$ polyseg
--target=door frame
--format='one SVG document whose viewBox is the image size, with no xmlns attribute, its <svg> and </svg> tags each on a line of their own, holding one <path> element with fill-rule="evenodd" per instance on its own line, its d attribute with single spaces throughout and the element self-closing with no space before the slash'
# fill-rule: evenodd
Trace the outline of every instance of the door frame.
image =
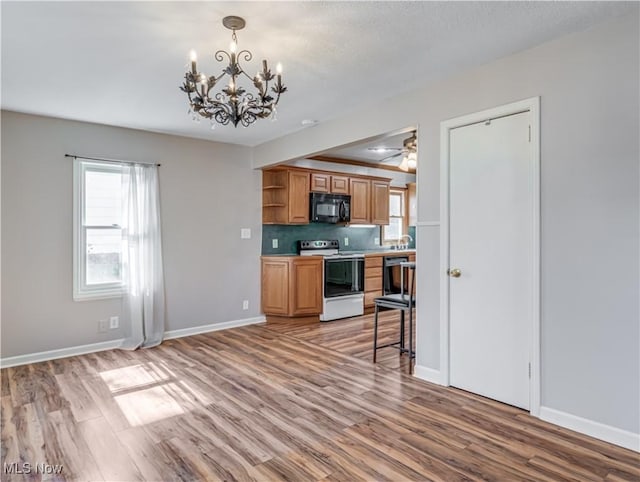
<svg viewBox="0 0 640 482">
<path fill-rule="evenodd" d="M 440 373 L 442 385 L 450 386 L 450 358 L 449 279 L 448 273 L 450 258 L 450 225 L 449 221 L 450 209 L 449 203 L 450 197 L 449 189 L 450 185 L 450 133 L 452 129 L 492 119 L 529 111 L 531 117 L 530 136 L 530 148 L 531 164 L 529 180 L 533 197 L 531 219 L 533 237 L 532 244 L 532 304 L 533 310 L 531 324 L 529 328 L 531 376 L 530 377 L 530 415 L 539 416 L 540 406 L 540 300 L 540 128 L 540 97 L 530 98 L 447 120 L 440 122 L 440 146 L 441 150 L 440 167 L 440 217 L 441 221 L 440 240 Z"/>
</svg>

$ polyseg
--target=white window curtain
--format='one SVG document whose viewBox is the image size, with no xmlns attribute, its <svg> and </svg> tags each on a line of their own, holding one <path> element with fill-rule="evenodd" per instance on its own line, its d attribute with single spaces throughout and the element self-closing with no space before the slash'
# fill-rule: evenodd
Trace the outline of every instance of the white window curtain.
<svg viewBox="0 0 640 482">
<path fill-rule="evenodd" d="M 165 306 L 160 215 L 158 166 L 149 164 L 123 164 L 123 220 L 124 224 L 123 235 L 123 279 L 125 287 L 122 314 L 125 319 L 128 333 L 123 345 L 124 349 L 133 349 L 156 346 L 162 342 L 165 326 Z"/>
</svg>

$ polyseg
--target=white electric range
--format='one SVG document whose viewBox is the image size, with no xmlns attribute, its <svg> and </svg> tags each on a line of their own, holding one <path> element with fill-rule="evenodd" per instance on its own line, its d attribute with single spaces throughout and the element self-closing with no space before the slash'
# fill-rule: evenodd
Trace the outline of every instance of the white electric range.
<svg viewBox="0 0 640 482">
<path fill-rule="evenodd" d="M 324 263 L 323 276 L 323 311 L 320 317 L 320 321 L 328 321 L 360 315 L 364 314 L 364 254 L 340 253 L 338 240 L 300 240 L 298 244 L 299 254 L 303 256 L 323 256 Z"/>
</svg>

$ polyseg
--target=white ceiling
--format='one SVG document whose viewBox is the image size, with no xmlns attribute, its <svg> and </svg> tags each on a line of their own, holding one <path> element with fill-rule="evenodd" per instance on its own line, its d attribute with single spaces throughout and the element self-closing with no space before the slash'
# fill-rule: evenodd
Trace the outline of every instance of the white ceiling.
<svg viewBox="0 0 640 482">
<path fill-rule="evenodd" d="M 348 159 L 375 164 L 384 164 L 390 166 L 398 166 L 402 160 L 402 151 L 405 139 L 411 137 L 413 131 L 409 130 L 400 134 L 382 136 L 353 144 L 337 147 L 321 153 L 326 157 L 332 157 L 340 159 Z"/>
<path fill-rule="evenodd" d="M 363 104 L 389 97 L 431 81 L 587 27 L 611 17 L 635 11 L 634 2 L 212 2 L 2 2 L 2 109 L 6 109 L 253 146 L 303 128 L 300 121 L 310 118 L 322 122 L 341 115 Z M 187 96 L 179 90 L 191 48 L 199 52 L 199 68 L 210 74 L 222 70 L 212 57 L 216 49 L 228 49 L 231 33 L 220 24 L 225 15 L 239 15 L 245 18 L 248 26 L 238 33 L 239 46 L 253 51 L 254 61 L 245 68 L 252 75 L 261 59 L 284 63 L 284 82 L 289 90 L 280 101 L 277 121 L 261 120 L 248 128 L 221 126 L 211 131 L 206 121 L 195 125 L 187 115 Z"/>
</svg>

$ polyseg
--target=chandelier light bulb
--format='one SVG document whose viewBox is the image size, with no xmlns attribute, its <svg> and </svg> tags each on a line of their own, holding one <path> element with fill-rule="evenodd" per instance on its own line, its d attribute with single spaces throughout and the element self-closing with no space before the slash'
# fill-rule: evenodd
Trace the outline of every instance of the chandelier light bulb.
<svg viewBox="0 0 640 482">
<path fill-rule="evenodd" d="M 278 74 L 282 74 L 283 68 L 281 63 L 279 61 L 276 66 L 276 73 Z"/>
<path fill-rule="evenodd" d="M 191 68 L 192 74 L 195 75 L 197 71 L 196 68 L 197 55 L 195 50 L 191 50 L 190 54 Z"/>
</svg>

